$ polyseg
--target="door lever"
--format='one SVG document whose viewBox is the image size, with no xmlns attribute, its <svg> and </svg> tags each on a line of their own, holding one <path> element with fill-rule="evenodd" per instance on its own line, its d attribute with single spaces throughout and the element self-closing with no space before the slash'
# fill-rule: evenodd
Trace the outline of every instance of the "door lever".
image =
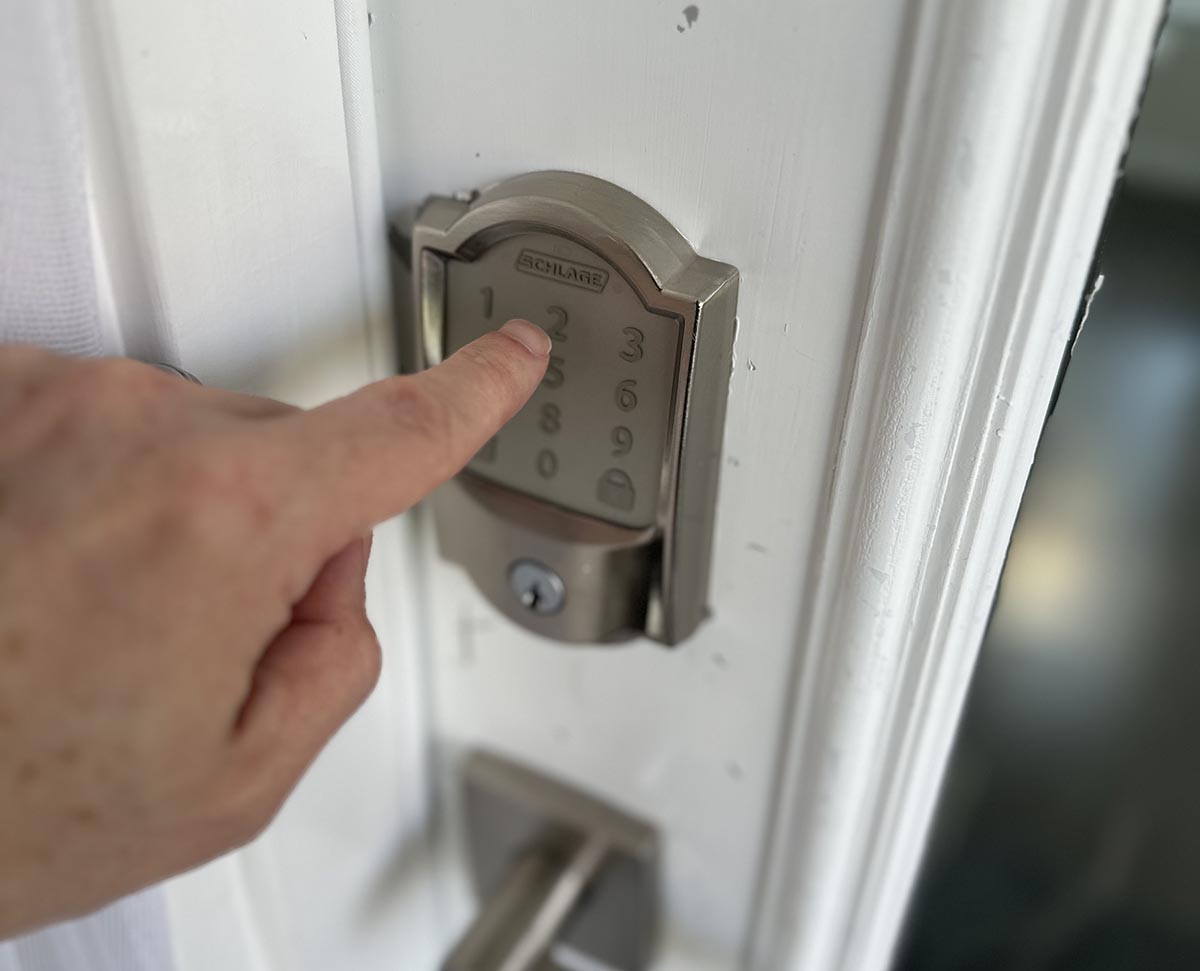
<svg viewBox="0 0 1200 971">
<path fill-rule="evenodd" d="M 443 971 L 544 971 L 552 966 L 550 953 L 561 934 L 565 923 L 594 879 L 608 853 L 607 843 L 598 838 L 588 838 L 580 842 L 574 850 L 563 853 L 549 846 L 534 847 L 513 863 L 502 885 L 489 899 L 467 932 L 443 965 Z"/>
<path fill-rule="evenodd" d="M 466 762 L 464 801 L 467 824 L 467 848 L 477 891 L 483 903 L 478 915 L 443 963 L 441 971 L 554 971 L 571 954 L 614 971 L 644 971 L 649 962 L 657 920 L 657 839 L 654 829 L 592 797 L 495 756 L 476 753 Z"/>
</svg>

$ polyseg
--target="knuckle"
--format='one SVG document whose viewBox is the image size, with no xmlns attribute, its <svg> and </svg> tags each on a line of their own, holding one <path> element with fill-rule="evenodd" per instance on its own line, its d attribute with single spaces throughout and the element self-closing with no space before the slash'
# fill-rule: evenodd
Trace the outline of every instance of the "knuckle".
<svg viewBox="0 0 1200 971">
<path fill-rule="evenodd" d="M 11 397 L 6 403 L 6 411 L 11 411 L 22 422 L 29 444 L 56 445 L 77 436 L 91 424 L 105 405 L 98 401 L 98 388 L 103 370 L 99 361 L 63 358 L 42 367 L 35 366 L 25 373 L 24 380 L 10 392 Z"/>
<path fill-rule="evenodd" d="M 170 378 L 147 366 L 134 361 L 112 358 L 68 359 L 62 366 L 44 368 L 33 381 L 30 390 L 32 398 L 43 403 L 64 420 L 85 422 L 94 417 L 121 411 L 130 407 L 142 407 L 149 416 L 159 413 L 157 406 L 170 387 Z"/>
<path fill-rule="evenodd" d="M 251 842 L 265 830 L 281 810 L 295 780 L 281 777 L 279 767 L 260 753 L 256 753 L 256 757 L 239 759 L 224 768 L 205 802 L 205 815 L 221 850 L 230 849 Z"/>
<path fill-rule="evenodd" d="M 272 791 L 257 789 L 245 789 L 243 794 L 234 799 L 227 808 L 221 822 L 230 842 L 235 846 L 241 846 L 252 842 L 263 833 L 278 814 L 283 804 L 285 796 Z"/>
<path fill-rule="evenodd" d="M 114 358 L 76 358 L 28 348 L 5 349 L 0 357 L 0 413 L 16 434 L 8 437 L 19 441 L 19 449 L 56 448 L 85 436 L 110 435 L 115 425 L 123 432 L 117 441 L 122 450 L 140 460 L 155 449 L 136 447 L 173 415 L 163 401 L 172 394 L 173 378 L 139 362 Z"/>
<path fill-rule="evenodd" d="M 384 397 L 384 405 L 391 420 L 406 433 L 414 437 L 435 461 L 439 462 L 453 453 L 453 441 L 456 426 L 450 405 L 441 397 L 430 393 L 419 381 L 400 380 L 386 390 Z"/>
<path fill-rule="evenodd" d="M 337 642 L 339 661 L 338 694 L 344 704 L 352 708 L 357 707 L 369 696 L 378 682 L 382 669 L 382 652 L 377 636 L 371 624 L 363 614 L 355 618 L 342 620 L 335 624 L 333 635 Z"/>
<path fill-rule="evenodd" d="M 368 619 L 364 616 L 356 626 L 354 634 L 355 648 L 353 652 L 356 680 L 363 688 L 363 697 L 371 692 L 378 681 L 382 672 L 382 651 L 376 632 Z"/>
<path fill-rule="evenodd" d="M 64 366 L 68 360 L 36 346 L 20 344 L 0 345 L 0 372 L 6 385 L 19 380 L 28 375 L 41 375 L 57 366 Z"/>
<path fill-rule="evenodd" d="M 202 445 L 193 449 L 176 449 L 164 461 L 165 514 L 187 533 L 221 536 L 230 531 L 261 531 L 272 522 L 274 509 L 252 457 L 235 448 Z"/>
<path fill-rule="evenodd" d="M 219 480 L 213 468 L 219 460 L 178 451 L 164 460 L 165 492 L 169 513 L 183 522 L 192 522 L 218 507 Z"/>
<path fill-rule="evenodd" d="M 463 348 L 462 352 L 478 372 L 479 379 L 484 385 L 488 400 L 508 402 L 523 398 L 527 390 L 523 370 L 508 347 L 511 342 L 496 335 L 488 335 L 480 340 Z"/>
<path fill-rule="evenodd" d="M 70 367 L 70 361 L 32 347 L 15 346 L 0 348 L 0 417 L 5 423 L 4 435 L 0 435 L 0 443 L 11 445 L 14 438 L 22 437 L 21 433 L 42 425 L 47 414 L 53 415 L 57 410 L 48 391 L 53 385 L 52 379 L 57 373 Z"/>
<path fill-rule="evenodd" d="M 130 360 L 115 358 L 97 358 L 78 361 L 62 378 L 65 384 L 87 399 L 121 399 L 161 388 L 163 375 L 144 365 Z"/>
<path fill-rule="evenodd" d="M 45 369 L 31 381 L 29 387 L 31 399 L 64 414 L 86 410 L 95 394 L 99 369 L 96 361 L 70 360 L 60 367 Z"/>
</svg>

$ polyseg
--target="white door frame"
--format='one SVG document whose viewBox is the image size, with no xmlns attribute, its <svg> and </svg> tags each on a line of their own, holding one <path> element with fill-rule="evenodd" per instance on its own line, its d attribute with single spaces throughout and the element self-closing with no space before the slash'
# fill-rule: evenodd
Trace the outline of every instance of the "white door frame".
<svg viewBox="0 0 1200 971">
<path fill-rule="evenodd" d="M 1115 184 L 1162 14 L 1157 5 L 1133 0 L 968 4 L 947 0 L 913 2 L 890 160 L 884 179 L 857 358 L 815 586 L 805 594 L 811 621 L 798 649 L 792 711 L 750 965 L 761 970 L 822 968 L 869 971 L 887 968 L 917 873 L 943 775 L 1038 441 L 1078 321 L 1103 219 Z"/>
</svg>

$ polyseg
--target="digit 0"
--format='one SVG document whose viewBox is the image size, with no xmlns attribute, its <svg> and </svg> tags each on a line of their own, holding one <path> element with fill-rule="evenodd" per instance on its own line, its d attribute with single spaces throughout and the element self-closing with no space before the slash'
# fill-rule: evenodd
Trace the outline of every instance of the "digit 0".
<svg viewBox="0 0 1200 971">
<path fill-rule="evenodd" d="M 544 478 L 548 479 L 552 478 L 556 475 L 558 468 L 558 460 L 556 454 L 552 451 L 548 449 L 544 449 L 538 454 L 537 461 L 537 472 Z"/>
</svg>

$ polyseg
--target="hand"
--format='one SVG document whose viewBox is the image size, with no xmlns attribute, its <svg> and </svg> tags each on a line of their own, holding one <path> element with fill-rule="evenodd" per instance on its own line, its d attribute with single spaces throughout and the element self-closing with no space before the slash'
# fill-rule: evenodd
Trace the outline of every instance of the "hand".
<svg viewBox="0 0 1200 971">
<path fill-rule="evenodd" d="M 370 528 L 409 507 L 454 473 L 524 404 L 544 374 L 551 341 L 537 326 L 519 320 L 477 341 L 422 375 L 388 379 L 306 413 L 268 400 L 200 387 L 131 360 L 75 360 L 24 347 L 0 348 L 0 938 L 85 911 L 247 842 L 268 823 L 316 754 L 370 692 L 378 677 L 381 655 L 363 606 Z"/>
</svg>

